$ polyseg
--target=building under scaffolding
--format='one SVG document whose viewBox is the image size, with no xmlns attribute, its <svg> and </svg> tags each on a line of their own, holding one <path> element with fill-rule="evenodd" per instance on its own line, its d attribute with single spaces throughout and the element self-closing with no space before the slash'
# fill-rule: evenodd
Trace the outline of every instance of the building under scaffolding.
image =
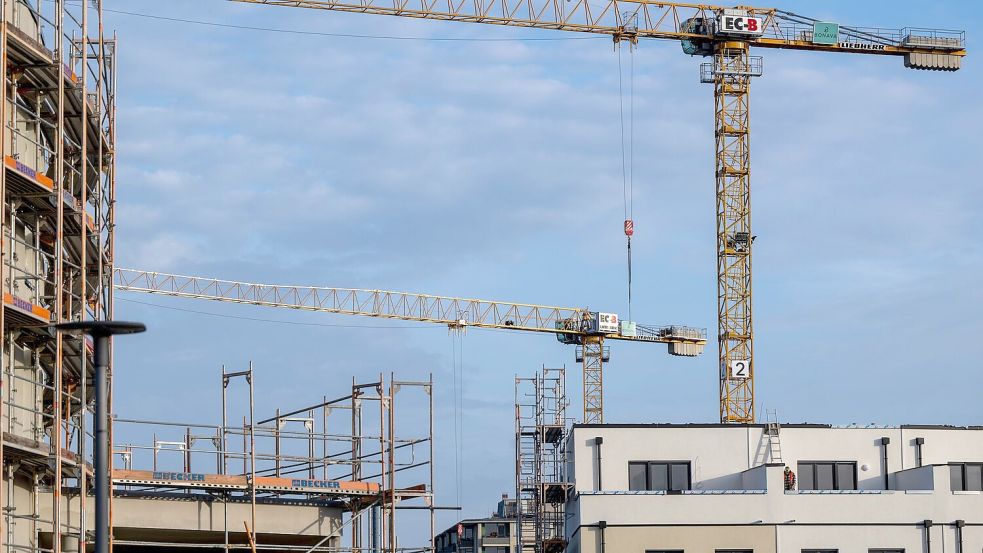
<svg viewBox="0 0 983 553">
<path fill-rule="evenodd" d="M 564 505 L 572 485 L 566 479 L 566 409 L 569 404 L 566 394 L 565 369 L 544 369 L 531 378 L 515 378 L 516 451 L 516 525 L 518 553 L 560 553 L 566 548 Z"/>
<path fill-rule="evenodd" d="M 0 40 L 0 71 L 4 80 L 4 100 L 0 105 L 2 170 L 0 176 L 2 243 L 0 269 L 3 304 L 0 314 L 2 333 L 2 408 L 0 440 L 0 465 L 3 469 L 0 497 L 0 549 L 7 551 L 79 551 L 90 540 L 82 529 L 91 527 L 90 513 L 78 502 L 79 490 L 88 490 L 93 475 L 87 463 L 92 391 L 92 347 L 83 336 L 54 334 L 48 324 L 112 318 L 111 269 L 113 254 L 113 202 L 115 175 L 115 115 L 116 41 L 103 33 L 101 1 L 68 3 L 64 0 L 7 0 L 1 3 Z"/>
<path fill-rule="evenodd" d="M 256 421 L 254 413 L 255 376 L 251 367 L 246 371 L 222 372 L 222 425 L 124 419 L 114 420 L 117 435 L 135 436 L 139 441 L 116 446 L 114 474 L 114 547 L 120 551 L 141 551 L 149 548 L 175 550 L 197 547 L 275 551 L 394 553 L 431 552 L 434 532 L 433 481 L 433 425 L 432 380 L 413 382 L 383 378 L 367 383 L 353 383 L 349 394 L 298 409 L 276 411 L 270 416 Z M 423 546 L 403 544 L 410 526 L 418 536 L 429 530 Z M 235 404 L 244 408 L 241 419 L 230 415 Z M 397 419 L 396 410 L 405 411 L 402 423 Z"/>
</svg>

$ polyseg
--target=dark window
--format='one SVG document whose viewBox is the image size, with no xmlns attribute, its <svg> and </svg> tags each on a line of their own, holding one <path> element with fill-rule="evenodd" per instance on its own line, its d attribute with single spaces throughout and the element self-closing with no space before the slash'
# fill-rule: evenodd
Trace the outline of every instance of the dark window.
<svg viewBox="0 0 983 553">
<path fill-rule="evenodd" d="M 482 525 L 482 538 L 496 538 L 509 537 L 509 525 L 504 523 L 486 523 Z"/>
<path fill-rule="evenodd" d="M 629 489 L 633 491 L 681 491 L 690 489 L 690 462 L 629 462 Z"/>
<path fill-rule="evenodd" d="M 823 490 L 832 490 L 837 489 L 834 480 L 834 464 L 819 463 L 821 464 L 814 464 L 816 476 L 815 477 L 816 489 Z"/>
<path fill-rule="evenodd" d="M 869 549 L 867 553 L 905 553 L 905 549 Z"/>
<path fill-rule="evenodd" d="M 799 462 L 798 467 L 798 481 L 800 490 L 857 490 L 856 475 L 856 462 Z"/>
<path fill-rule="evenodd" d="M 629 463 L 629 490 L 646 490 L 646 477 L 647 467 L 645 463 Z"/>
<path fill-rule="evenodd" d="M 983 465 L 979 464 L 972 465 L 968 464 L 965 467 L 965 486 L 967 490 L 979 491 L 983 491 Z"/>
<path fill-rule="evenodd" d="M 646 552 L 644 553 L 684 553 L 684 550 L 646 550 Z"/>
<path fill-rule="evenodd" d="M 670 489 L 669 482 L 669 468 L 667 464 L 661 463 L 648 463 L 648 479 L 647 490 L 666 490 Z"/>
<path fill-rule="evenodd" d="M 670 466 L 670 489 L 675 491 L 688 490 L 690 489 L 690 483 L 689 464 L 675 463 Z"/>
<path fill-rule="evenodd" d="M 965 489 L 964 485 L 963 465 L 954 465 L 950 465 L 950 483 L 952 491 L 961 491 Z"/>
<path fill-rule="evenodd" d="M 983 491 L 983 463 L 959 463 L 950 465 L 950 479 L 952 491 Z"/>
<path fill-rule="evenodd" d="M 798 484 L 800 490 L 815 490 L 814 468 L 810 465 L 800 463 L 798 466 Z"/>
<path fill-rule="evenodd" d="M 800 553 L 838 553 L 838 549 L 804 549 L 800 551 L 802 552 Z"/>
<path fill-rule="evenodd" d="M 836 466 L 836 473 L 837 489 L 846 490 L 856 490 L 857 488 L 855 477 L 855 464 L 845 463 L 838 463 Z"/>
<path fill-rule="evenodd" d="M 753 550 L 747 549 L 746 551 L 745 549 L 739 550 L 721 550 L 717 549 L 719 550 L 715 550 L 715 553 L 753 553 Z"/>
</svg>

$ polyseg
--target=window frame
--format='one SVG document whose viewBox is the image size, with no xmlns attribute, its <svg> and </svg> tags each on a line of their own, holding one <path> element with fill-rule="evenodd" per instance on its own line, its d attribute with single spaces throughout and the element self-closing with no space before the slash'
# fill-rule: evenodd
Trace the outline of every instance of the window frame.
<svg viewBox="0 0 983 553">
<path fill-rule="evenodd" d="M 981 479 L 981 489 L 970 489 L 968 481 L 968 467 L 980 467 L 981 474 L 983 472 L 983 462 L 949 462 L 950 471 L 957 467 L 960 472 L 961 488 L 957 490 L 953 489 L 952 491 L 966 491 L 979 492 L 983 491 L 983 479 Z M 951 482 L 951 474 L 950 476 L 950 484 Z"/>
<path fill-rule="evenodd" d="M 628 461 L 628 485 L 629 491 L 663 491 L 667 493 L 678 493 L 692 490 L 692 463 L 688 460 L 640 460 L 640 461 Z M 656 490 L 651 487 L 650 469 L 651 465 L 663 465 L 666 467 L 667 483 L 667 490 L 660 489 Z M 631 469 L 633 465 L 644 465 L 645 485 L 645 490 L 632 490 L 631 485 Z M 685 465 L 687 478 L 686 487 L 679 490 L 673 489 L 672 467 L 675 465 Z"/>
<path fill-rule="evenodd" d="M 797 481 L 800 491 L 857 491 L 859 488 L 858 475 L 858 461 L 810 460 L 803 461 L 798 461 L 796 466 Z M 819 465 L 832 465 L 833 488 L 818 488 L 816 478 L 817 474 L 816 467 Z M 840 476 L 838 468 L 842 465 L 848 465 L 852 467 L 852 488 L 842 488 L 840 485 Z M 812 471 L 811 476 L 812 488 L 806 489 L 801 487 L 803 480 L 803 465 L 810 465 Z"/>
<path fill-rule="evenodd" d="M 490 538 L 494 539 L 501 538 L 506 538 L 510 537 L 510 526 L 508 523 L 500 522 L 484 522 L 481 526 L 481 539 Z"/>
</svg>

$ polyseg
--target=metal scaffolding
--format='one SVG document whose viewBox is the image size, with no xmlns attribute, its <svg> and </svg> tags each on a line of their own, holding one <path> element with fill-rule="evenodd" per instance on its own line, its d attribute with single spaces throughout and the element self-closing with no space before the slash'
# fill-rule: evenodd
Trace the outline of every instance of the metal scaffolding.
<svg viewBox="0 0 983 553">
<path fill-rule="evenodd" d="M 115 189 L 115 136 L 116 40 L 104 34 L 101 1 L 70 3 L 65 0 L 5 0 L 0 3 L 0 72 L 3 76 L 4 100 L 0 104 L 0 161 L 0 195 L 4 203 L 0 215 L 0 280 L 4 309 L 0 309 L 2 386 L 0 393 L 0 464 L 3 470 L 0 491 L 0 548 L 9 551 L 85 551 L 91 524 L 84 500 L 93 476 L 87 449 L 92 427 L 92 343 L 84 337 L 52 332 L 50 323 L 112 319 L 113 200 Z"/>
<path fill-rule="evenodd" d="M 117 497 L 149 497 L 180 501 L 197 501 L 207 497 L 222 504 L 225 516 L 221 541 L 207 542 L 214 548 L 282 551 L 294 546 L 308 552 L 357 553 L 432 553 L 435 533 L 433 411 L 433 381 L 403 381 L 380 374 L 375 382 L 353 382 L 349 394 L 293 410 L 276 409 L 271 417 L 254 420 L 256 378 L 251 363 L 245 371 L 229 371 L 222 367 L 222 423 L 217 425 L 126 419 L 115 419 L 119 431 L 142 439 L 115 447 L 113 483 Z M 293 535 L 290 542 L 277 541 L 278 536 L 262 534 L 263 520 L 257 520 L 256 505 L 290 505 L 298 502 L 342 509 L 341 525 L 322 538 L 306 544 Z M 419 531 L 421 509 L 429 527 L 429 541 L 423 546 L 405 546 L 396 539 L 401 519 Z M 229 520 L 229 505 L 250 505 L 248 520 Z M 155 546 L 187 547 L 188 542 L 176 542 L 165 533 L 153 540 Z M 412 413 L 413 425 L 399 423 L 397 408 Z M 145 539 L 117 539 L 116 545 L 148 545 Z M 230 421 L 235 405 L 244 413 L 241 426 Z M 347 527 L 348 543 L 343 544 L 342 529 Z M 232 401 L 246 387 L 244 400 Z M 200 545 L 209 532 L 193 539 Z"/>
<path fill-rule="evenodd" d="M 566 475 L 567 400 L 565 368 L 544 368 L 532 378 L 515 378 L 516 452 L 516 533 L 519 553 L 560 553 L 565 549 L 567 542 L 565 532 L 565 504 L 572 486 Z"/>
</svg>

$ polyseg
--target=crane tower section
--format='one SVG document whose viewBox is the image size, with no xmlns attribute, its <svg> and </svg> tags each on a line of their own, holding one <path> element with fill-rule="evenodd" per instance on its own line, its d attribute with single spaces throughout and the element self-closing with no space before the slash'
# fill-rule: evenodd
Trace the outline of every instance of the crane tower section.
<svg viewBox="0 0 983 553">
<path fill-rule="evenodd" d="M 722 422 L 754 422 L 753 367 L 752 282 L 751 276 L 753 235 L 751 230 L 749 119 L 749 86 L 751 77 L 761 75 L 760 58 L 749 57 L 747 44 L 742 42 L 727 42 L 719 45 L 711 63 L 704 66 L 704 81 L 713 83 L 715 94 L 716 194 L 718 296 L 718 334 L 720 382 L 720 417 Z"/>
</svg>

